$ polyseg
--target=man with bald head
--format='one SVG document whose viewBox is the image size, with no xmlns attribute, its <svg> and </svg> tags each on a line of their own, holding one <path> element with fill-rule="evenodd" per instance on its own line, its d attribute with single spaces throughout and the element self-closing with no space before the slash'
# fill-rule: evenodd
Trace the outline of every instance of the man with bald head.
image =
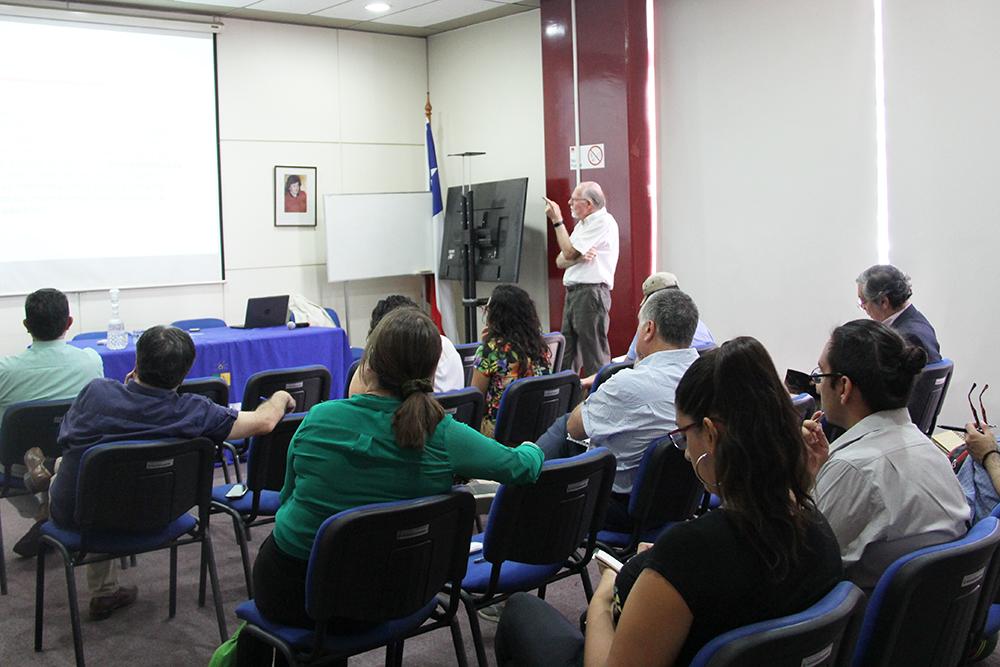
<svg viewBox="0 0 1000 667">
<path fill-rule="evenodd" d="M 563 281 L 566 291 L 562 328 L 566 343 L 563 367 L 592 374 L 610 361 L 610 350 L 607 337 L 611 302 L 610 293 L 614 286 L 614 277 L 619 255 L 619 232 L 617 222 L 606 210 L 604 193 L 596 182 L 586 181 L 576 186 L 568 202 L 574 226 L 571 234 L 567 231 L 559 205 L 546 197 L 546 214 L 553 226 L 560 251 L 556 259 L 556 266 L 565 270 Z"/>
</svg>

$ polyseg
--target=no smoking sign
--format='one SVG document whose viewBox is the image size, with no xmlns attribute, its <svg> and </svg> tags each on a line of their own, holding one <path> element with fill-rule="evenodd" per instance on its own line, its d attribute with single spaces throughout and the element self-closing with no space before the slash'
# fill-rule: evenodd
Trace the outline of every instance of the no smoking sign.
<svg viewBox="0 0 1000 667">
<path fill-rule="evenodd" d="M 598 144 L 594 144 L 575 146 L 570 146 L 570 170 L 583 169 L 603 169 L 605 166 L 605 145 L 602 143 Z"/>
</svg>

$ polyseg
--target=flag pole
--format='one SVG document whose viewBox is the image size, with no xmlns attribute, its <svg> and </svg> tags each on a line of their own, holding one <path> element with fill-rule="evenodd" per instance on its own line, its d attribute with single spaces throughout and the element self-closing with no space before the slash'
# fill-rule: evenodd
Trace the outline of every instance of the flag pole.
<svg viewBox="0 0 1000 667">
<path fill-rule="evenodd" d="M 444 333 L 442 318 L 437 297 L 436 272 L 424 275 L 424 289 L 430 308 L 430 316 L 443 335 Z M 427 124 L 431 125 L 432 107 L 428 90 L 426 96 L 426 101 L 424 109 Z M 435 257 L 435 263 L 439 262 L 439 258 Z"/>
</svg>

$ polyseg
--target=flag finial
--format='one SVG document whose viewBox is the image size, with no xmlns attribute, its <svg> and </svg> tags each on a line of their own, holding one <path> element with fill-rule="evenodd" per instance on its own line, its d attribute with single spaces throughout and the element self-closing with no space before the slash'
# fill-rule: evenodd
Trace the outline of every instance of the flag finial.
<svg viewBox="0 0 1000 667">
<path fill-rule="evenodd" d="M 430 122 L 432 113 L 432 106 L 430 101 L 429 92 L 428 90 L 427 94 L 425 108 L 425 115 L 428 122 Z"/>
</svg>

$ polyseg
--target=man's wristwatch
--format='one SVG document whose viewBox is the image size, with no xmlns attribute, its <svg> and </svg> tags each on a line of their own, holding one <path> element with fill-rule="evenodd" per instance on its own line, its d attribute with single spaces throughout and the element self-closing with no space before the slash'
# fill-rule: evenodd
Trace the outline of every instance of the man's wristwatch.
<svg viewBox="0 0 1000 667">
<path fill-rule="evenodd" d="M 557 221 L 553 221 L 552 224 L 553 228 L 557 228 L 564 225 L 564 223 L 561 219 Z"/>
</svg>

